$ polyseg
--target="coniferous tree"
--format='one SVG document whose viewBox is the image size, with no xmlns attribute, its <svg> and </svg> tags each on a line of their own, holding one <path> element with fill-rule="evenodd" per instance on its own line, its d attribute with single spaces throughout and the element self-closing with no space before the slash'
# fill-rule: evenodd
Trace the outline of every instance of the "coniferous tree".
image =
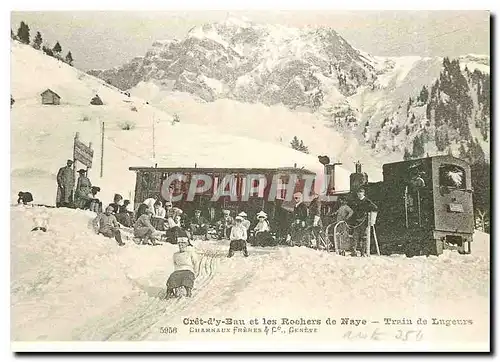
<svg viewBox="0 0 500 362">
<path fill-rule="evenodd" d="M 43 41 L 41 34 L 38 30 L 36 34 L 36 35 L 33 41 L 33 48 L 37 49 L 38 51 L 41 47 L 41 45 Z"/>
<path fill-rule="evenodd" d="M 404 153 L 403 159 L 406 160 L 404 161 L 412 159 L 412 155 L 411 154 L 405 146 Z"/>
<path fill-rule="evenodd" d="M 16 40 L 16 37 L 12 29 L 11 30 L 11 39 Z"/>
<path fill-rule="evenodd" d="M 423 137 L 419 136 L 416 136 L 413 141 L 413 148 L 412 157 L 415 158 L 420 158 L 424 156 L 425 152 Z"/>
<path fill-rule="evenodd" d="M 294 137 L 290 144 L 291 144 L 292 149 L 294 149 L 305 153 L 309 153 L 308 147 L 304 145 L 303 141 L 298 139 L 297 136 L 294 136 Z"/>
<path fill-rule="evenodd" d="M 17 37 L 21 42 L 25 44 L 29 44 L 30 42 L 30 30 L 28 25 L 22 21 L 21 21 L 19 29 L 18 27 Z"/>
<path fill-rule="evenodd" d="M 72 63 L 74 60 L 72 56 L 71 51 L 69 51 L 66 56 L 65 59 L 66 63 L 67 63 L 72 66 Z"/>
<path fill-rule="evenodd" d="M 62 50 L 61 46 L 58 41 L 57 41 L 55 45 L 52 50 L 53 50 L 54 55 L 58 55 L 60 54 Z"/>
<path fill-rule="evenodd" d="M 54 56 L 54 54 L 52 50 L 52 48 L 51 50 L 48 46 L 47 48 L 44 44 L 44 46 L 42 46 L 42 51 L 46 54 L 50 56 Z"/>
</svg>

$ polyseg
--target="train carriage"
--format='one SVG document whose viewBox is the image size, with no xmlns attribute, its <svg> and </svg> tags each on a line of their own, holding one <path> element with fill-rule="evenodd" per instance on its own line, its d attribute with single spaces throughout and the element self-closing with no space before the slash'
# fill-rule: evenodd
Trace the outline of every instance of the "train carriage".
<svg viewBox="0 0 500 362">
<path fill-rule="evenodd" d="M 287 184 L 294 183 L 291 193 L 303 190 L 306 177 L 314 178 L 315 173 L 306 169 L 293 167 L 285 168 L 174 168 L 130 167 L 129 170 L 136 172 L 136 182 L 134 202 L 137 208 L 146 198 L 161 196 L 164 201 L 168 199 L 173 200 L 175 205 L 181 208 L 190 216 L 195 209 L 201 209 L 203 213 L 211 222 L 220 218 L 222 209 L 230 209 L 233 216 L 241 211 L 245 211 L 252 221 L 258 211 L 263 210 L 269 215 L 270 219 L 274 218 L 277 208 L 287 196 Z M 191 200 L 188 196 L 190 187 L 196 182 L 195 186 L 200 188 L 204 186 L 200 179 L 207 179 L 210 186 L 203 191 L 197 191 Z M 223 191 L 233 196 L 224 195 L 213 201 L 213 197 L 227 176 L 231 176 L 231 180 Z M 274 178 L 278 180 L 276 197 L 271 196 Z M 256 174 L 258 180 L 249 180 L 249 178 L 255 178 Z M 253 190 L 248 190 L 249 186 Z"/>
</svg>

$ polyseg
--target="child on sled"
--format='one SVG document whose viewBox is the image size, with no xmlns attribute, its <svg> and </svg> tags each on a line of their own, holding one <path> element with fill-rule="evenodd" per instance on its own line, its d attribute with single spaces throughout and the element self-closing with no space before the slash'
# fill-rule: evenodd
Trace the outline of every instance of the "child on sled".
<svg viewBox="0 0 500 362">
<path fill-rule="evenodd" d="M 189 241 L 186 231 L 180 230 L 177 236 L 177 243 L 180 250 L 173 255 L 174 271 L 167 280 L 167 298 L 174 297 L 178 288 L 184 287 L 186 291 L 186 296 L 191 297 L 195 279 L 198 272 L 198 261 L 195 252 L 189 245 Z"/>
</svg>

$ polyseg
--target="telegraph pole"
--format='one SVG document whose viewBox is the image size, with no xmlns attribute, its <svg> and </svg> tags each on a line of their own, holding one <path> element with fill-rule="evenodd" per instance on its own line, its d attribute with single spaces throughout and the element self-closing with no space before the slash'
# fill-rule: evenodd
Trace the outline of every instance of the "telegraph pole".
<svg viewBox="0 0 500 362">
<path fill-rule="evenodd" d="M 101 127 L 101 147 L 100 172 L 100 176 L 102 179 L 103 175 L 103 162 L 104 146 L 104 142 L 105 124 L 103 120 Z"/>
<path fill-rule="evenodd" d="M 152 136 L 153 154 L 153 160 L 156 161 L 155 148 L 155 118 L 153 114 L 152 132 Z"/>
</svg>

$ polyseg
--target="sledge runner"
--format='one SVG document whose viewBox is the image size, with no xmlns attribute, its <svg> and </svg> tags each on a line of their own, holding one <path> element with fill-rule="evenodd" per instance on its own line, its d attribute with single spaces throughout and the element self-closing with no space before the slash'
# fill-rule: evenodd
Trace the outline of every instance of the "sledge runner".
<svg viewBox="0 0 500 362">
<path fill-rule="evenodd" d="M 228 255 L 229 258 L 233 256 L 235 251 L 243 251 L 244 256 L 248 258 L 247 241 L 247 229 L 243 223 L 244 221 L 243 217 L 238 215 L 235 219 L 235 225 L 231 228 L 230 239 L 230 247 Z"/>
<path fill-rule="evenodd" d="M 167 293 L 166 297 L 169 298 L 174 297 L 176 289 L 183 287 L 185 288 L 187 297 L 191 297 L 195 279 L 198 272 L 198 259 L 194 250 L 189 247 L 189 239 L 185 231 L 180 231 L 177 237 L 177 243 L 180 250 L 173 255 L 174 271 L 169 277 L 166 284 L 167 286 Z"/>
</svg>

